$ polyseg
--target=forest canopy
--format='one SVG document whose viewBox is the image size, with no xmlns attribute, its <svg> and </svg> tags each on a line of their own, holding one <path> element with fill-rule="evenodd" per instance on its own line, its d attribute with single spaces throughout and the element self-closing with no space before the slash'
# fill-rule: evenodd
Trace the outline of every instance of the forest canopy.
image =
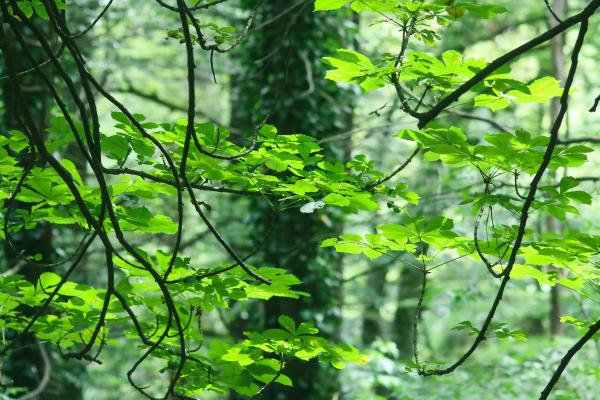
<svg viewBox="0 0 600 400">
<path fill-rule="evenodd" d="M 0 399 L 534 399 L 596 399 L 600 371 L 600 226 L 597 222 L 600 79 L 600 0 L 471 1 L 453 0 L 101 0 L 0 0 Z"/>
</svg>

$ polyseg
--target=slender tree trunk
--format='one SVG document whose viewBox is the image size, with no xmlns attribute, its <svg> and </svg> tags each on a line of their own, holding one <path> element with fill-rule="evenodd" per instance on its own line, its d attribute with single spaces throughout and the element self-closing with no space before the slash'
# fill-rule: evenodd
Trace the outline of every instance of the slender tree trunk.
<svg viewBox="0 0 600 400">
<path fill-rule="evenodd" d="M 416 312 L 416 308 L 423 281 L 423 273 L 415 268 L 406 265 L 402 267 L 400 278 L 398 284 L 398 291 L 396 301 L 396 310 L 394 316 L 392 338 L 396 344 L 399 352 L 399 357 L 403 359 L 410 359 L 413 354 L 414 333 L 413 329 Z M 440 211 L 439 205 L 434 204 L 430 207 L 424 208 L 421 211 L 424 216 L 434 215 L 438 215 Z M 434 165 L 426 165 L 421 168 L 423 176 L 431 177 L 435 177 L 437 172 Z M 415 254 L 417 260 L 422 251 L 427 255 L 428 246 L 423 243 Z M 435 182 L 434 178 L 425 183 L 430 187 L 435 187 Z M 421 267 L 420 261 L 416 261 L 416 265 Z"/>
<path fill-rule="evenodd" d="M 413 353 L 413 342 L 415 339 L 413 333 L 413 326 L 416 313 L 416 307 L 422 283 L 423 273 L 414 268 L 408 267 L 403 267 L 398 285 L 398 290 L 396 310 L 394 317 L 393 328 L 393 338 L 398 350 L 400 359 L 410 359 Z"/>
<path fill-rule="evenodd" d="M 553 74 L 558 80 L 563 81 L 565 77 L 564 35 L 557 35 L 550 41 L 551 61 Z M 561 311 L 560 288 L 558 284 L 551 288 L 550 295 L 550 332 L 553 336 L 559 334 L 562 326 L 560 322 Z M 552 5 L 554 13 L 561 19 L 565 17 L 567 9 L 567 0 L 555 0 Z M 553 98 L 551 104 L 551 119 L 553 122 L 560 110 L 560 104 L 558 98 Z M 547 230 L 554 233 L 560 229 L 555 218 L 548 216 L 546 222 Z M 550 14 L 548 22 L 550 27 L 556 26 L 558 22 L 554 16 Z M 554 175 L 556 179 L 556 173 Z"/>
<path fill-rule="evenodd" d="M 379 259 L 372 263 L 371 268 L 379 269 L 376 272 L 369 274 L 366 284 L 365 293 L 362 327 L 362 343 L 367 346 L 374 342 L 376 339 L 382 337 L 382 329 L 381 316 L 379 311 L 385 300 L 384 292 L 385 294 L 386 278 L 388 268 L 385 268 L 385 260 Z"/>
</svg>

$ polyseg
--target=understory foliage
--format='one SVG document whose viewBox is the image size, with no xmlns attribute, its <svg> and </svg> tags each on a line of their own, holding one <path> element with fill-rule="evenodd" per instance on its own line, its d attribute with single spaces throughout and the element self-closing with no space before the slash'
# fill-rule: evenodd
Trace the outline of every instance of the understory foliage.
<svg viewBox="0 0 600 400">
<path fill-rule="evenodd" d="M 411 257 L 405 262 L 424 276 L 413 329 L 417 337 L 429 282 L 441 268 L 452 268 L 469 258 L 477 261 L 499 288 L 482 323 L 463 321 L 454 328 L 474 337 L 462 356 L 451 362 L 420 357 L 418 339 L 414 340 L 414 358 L 406 368 L 422 376 L 450 374 L 465 362 L 487 338 L 527 340 L 523 332 L 493 319 L 513 279 L 532 278 L 545 285 L 560 286 L 596 303 L 600 302 L 599 271 L 600 236 L 588 231 L 536 232 L 532 222 L 549 216 L 566 221 L 594 200 L 575 172 L 590 159 L 593 148 L 584 140 L 567 140 L 560 135 L 571 96 L 590 95 L 573 84 L 581 54 L 585 54 L 588 25 L 596 23 L 600 0 L 594 0 L 542 34 L 491 61 L 466 57 L 455 49 L 443 52 L 413 50 L 413 44 L 432 50 L 449 25 L 460 24 L 464 15 L 479 19 L 503 18 L 510 10 L 490 2 L 439 0 L 315 0 L 313 12 L 351 12 L 381 19 L 380 24 L 392 24 L 397 34 L 397 53 L 368 56 L 354 49 L 339 49 L 322 60 L 328 71 L 323 78 L 367 92 L 393 87 L 398 107 L 415 121 L 414 129 L 402 129 L 394 137 L 412 152 L 391 171 L 378 170 L 377 161 L 360 154 L 345 162 L 335 159 L 310 132 L 282 132 L 269 121 L 270 109 L 259 110 L 265 117 L 241 136 L 232 134 L 228 127 L 198 119 L 196 112 L 198 51 L 213 55 L 233 51 L 252 33 L 253 13 L 241 27 L 222 26 L 205 20 L 202 13 L 223 1 L 187 3 L 183 0 L 155 3 L 173 13 L 181 22 L 164 34 L 178 44 L 187 64 L 187 118 L 173 121 L 156 121 L 131 109 L 103 87 L 102 79 L 90 70 L 76 38 L 86 32 L 73 32 L 68 17 L 77 6 L 60 0 L 0 1 L 2 24 L 0 36 L 5 74 L 18 105 L 17 124 L 0 135 L 0 187 L 2 240 L 23 262 L 45 270 L 34 281 L 17 272 L 0 274 L 0 357 L 7 357 L 27 334 L 58 348 L 63 357 L 98 363 L 106 346 L 135 346 L 139 354 L 126 375 L 131 385 L 147 398 L 195 398 L 209 391 L 225 393 L 231 390 L 253 398 L 272 385 L 293 385 L 285 366 L 293 360 L 318 360 L 340 369 L 348 363 L 367 364 L 368 357 L 351 345 L 324 340 L 315 325 L 280 314 L 277 328 L 245 332 L 243 339 L 204 337 L 203 315 L 227 311 L 234 303 L 309 296 L 298 277 L 277 265 L 254 265 L 250 254 L 239 252 L 213 221 L 206 193 L 252 197 L 265 201 L 274 212 L 321 213 L 328 209 L 346 215 L 389 209 L 398 222 L 382 224 L 373 233 L 330 235 L 320 246 L 371 259 L 400 254 Z M 420 196 L 402 178 L 403 171 L 417 158 L 480 176 L 480 185 L 469 189 L 460 205 L 472 209 L 472 230 L 457 230 L 451 216 L 419 214 Z M 560 106 L 548 132 L 505 128 L 492 120 L 492 132 L 467 132 L 439 117 L 459 106 L 495 112 L 527 103 L 546 104 L 554 100 Z M 571 28 L 576 31 L 565 81 L 546 75 L 522 82 L 511 71 L 511 62 Z M 17 247 L 13 238 L 48 223 L 58 231 L 79 231 L 80 243 L 67 255 L 49 264 Z M 230 262 L 207 266 L 180 250 L 188 229 L 202 223 Z M 53 114 L 49 121 L 35 121 L 21 79 L 28 74 L 37 74 L 53 97 Z M 558 365 L 539 398 L 546 398 L 577 351 L 600 330 L 600 321 L 581 321 L 571 316 L 568 322 L 581 328 L 582 335 Z M 80 283 L 73 279 L 92 248 L 102 253 L 103 263 L 94 266 L 96 284 Z M 15 70 L 13 50 L 5 43 L 10 33 L 33 67 L 25 71 Z M 162 374 L 166 383 L 147 382 L 137 376 L 138 367 L 150 361 Z M 45 53 L 43 65 L 32 55 L 25 31 Z M 110 125 L 96 107 L 100 98 L 111 103 Z M 43 32 L 42 26 L 56 34 L 59 50 Z M 64 148 L 76 149 L 78 164 L 66 155 Z M 161 213 L 159 204 L 167 204 L 170 213 Z M 154 237 L 161 246 L 144 246 Z M 556 180 L 558 170 L 569 172 Z"/>
</svg>

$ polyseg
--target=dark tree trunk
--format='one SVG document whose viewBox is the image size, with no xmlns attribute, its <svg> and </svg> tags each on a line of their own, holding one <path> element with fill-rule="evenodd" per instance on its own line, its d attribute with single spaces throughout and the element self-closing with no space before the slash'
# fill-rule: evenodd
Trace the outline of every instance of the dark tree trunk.
<svg viewBox="0 0 600 400">
<path fill-rule="evenodd" d="M 334 53 L 336 48 L 349 46 L 346 17 L 330 13 L 314 13 L 310 2 L 299 4 L 281 0 L 262 2 L 255 23 L 257 29 L 249 38 L 243 54 L 242 69 L 236 76 L 232 99 L 234 105 L 232 123 L 244 132 L 252 132 L 253 126 L 259 123 L 279 95 L 279 100 L 268 122 L 276 126 L 280 134 L 302 133 L 320 138 L 346 131 L 351 127 L 353 105 L 352 94 L 323 79 L 324 73 L 321 57 Z M 298 321 L 309 321 L 315 323 L 326 337 L 337 338 L 340 321 L 339 301 L 341 297 L 339 286 L 341 263 L 339 257 L 323 251 L 319 247 L 324 235 L 335 236 L 324 216 L 326 211 L 313 214 L 301 214 L 297 207 L 278 214 L 275 220 L 271 222 L 272 210 L 261 203 L 252 206 L 255 221 L 254 230 L 259 238 L 266 234 L 272 224 L 272 231 L 257 260 L 266 265 L 285 268 L 295 274 L 304 282 L 302 290 L 310 292 L 311 296 L 296 300 L 273 299 L 265 305 L 264 320 L 266 327 L 276 327 L 278 315 L 286 314 Z M 330 399 L 339 388 L 333 370 L 314 363 L 290 363 L 284 371 L 295 383 L 291 389 L 274 384 L 265 392 L 264 399 Z M 331 145 L 326 149 L 328 153 L 342 159 L 348 156 L 350 147 L 347 141 Z M 328 213 L 327 218 L 336 226 L 342 224 L 338 217 Z"/>
<path fill-rule="evenodd" d="M 35 398 L 40 400 L 51 399 L 77 400 L 83 397 L 80 379 L 73 379 L 84 371 L 75 361 L 63 361 L 55 351 L 47 347 L 42 347 L 32 335 L 26 335 L 9 355 L 3 366 L 3 372 L 10 382 L 1 381 L 15 387 L 21 387 L 28 391 L 34 390 L 44 381 L 43 390 Z M 54 246 L 52 225 L 40 222 L 35 228 L 21 231 L 11 236 L 12 246 L 4 239 L 2 267 L 0 273 L 6 271 L 22 274 L 31 282 L 36 282 L 41 274 L 51 269 L 27 262 L 23 258 L 33 259 L 42 264 L 53 263 L 56 254 Z M 19 78 L 21 87 L 26 93 L 28 111 L 39 128 L 48 127 L 52 101 L 50 94 L 43 82 L 36 74 L 30 73 Z M 20 112 L 17 97 L 8 80 L 2 80 L 1 84 L 2 102 L 0 126 L 4 132 L 13 129 L 23 130 L 16 119 Z M 6 30 L 4 30 L 9 39 L 7 43 L 15 57 L 12 61 L 18 71 L 26 70 L 32 66 L 15 38 Z M 14 207 L 8 214 L 8 218 L 15 218 L 19 209 L 24 210 L 29 206 L 15 202 Z M 29 49 L 37 59 L 44 59 L 45 55 L 33 45 Z M 6 66 L 2 63 L 0 75 L 7 75 Z M 51 73 L 50 67 L 44 67 L 45 73 Z M 19 159 L 23 163 L 27 162 L 24 155 Z M 22 33 L 28 35 L 28 31 L 24 29 Z M 49 378 L 44 378 L 44 374 L 50 374 Z"/>
</svg>

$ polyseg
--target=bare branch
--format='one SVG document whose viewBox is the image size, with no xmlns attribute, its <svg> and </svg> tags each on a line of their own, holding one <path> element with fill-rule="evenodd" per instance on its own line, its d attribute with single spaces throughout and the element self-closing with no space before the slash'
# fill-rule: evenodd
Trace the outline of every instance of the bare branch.
<svg viewBox="0 0 600 400">
<path fill-rule="evenodd" d="M 600 331 L 600 320 L 599 320 L 590 326 L 588 330 L 568 351 L 562 359 L 554 373 L 539 397 L 540 400 L 546 400 L 554 387 L 559 380 L 562 374 L 572 359 L 583 347 L 588 341 L 592 339 L 595 334 Z"/>
</svg>

